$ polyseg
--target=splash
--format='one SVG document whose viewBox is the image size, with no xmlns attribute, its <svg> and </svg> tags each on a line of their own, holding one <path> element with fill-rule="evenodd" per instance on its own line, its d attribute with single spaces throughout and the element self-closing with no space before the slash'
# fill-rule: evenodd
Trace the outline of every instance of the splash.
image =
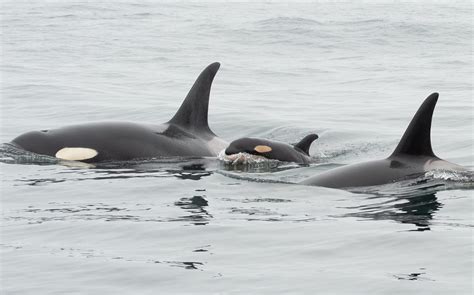
<svg viewBox="0 0 474 295">
<path fill-rule="evenodd" d="M 13 145 L 8 143 L 0 144 L 0 162 L 8 164 L 37 164 L 39 165 L 56 164 L 60 161 L 58 159 L 49 156 L 36 154 L 19 148 Z"/>
<path fill-rule="evenodd" d="M 421 174 L 415 177 L 414 176 L 391 183 L 382 185 L 363 187 L 351 188 L 347 188 L 347 190 L 356 193 L 372 194 L 380 196 L 416 196 L 425 195 L 428 193 L 433 193 L 444 190 L 465 189 L 470 189 L 474 188 L 474 173 L 470 171 L 440 170 L 432 170 Z"/>
<path fill-rule="evenodd" d="M 268 159 L 262 156 L 254 155 L 246 153 L 241 153 L 229 155 L 225 154 L 225 150 L 222 150 L 218 155 L 218 159 L 226 164 L 234 165 L 248 165 L 265 163 L 272 162 L 276 162 L 278 161 Z"/>
<path fill-rule="evenodd" d="M 473 185 L 474 181 L 474 175 L 473 171 L 462 171 L 442 170 L 433 170 L 425 173 L 425 177 L 435 179 L 450 181 L 455 182 L 459 182 L 469 184 Z"/>
</svg>

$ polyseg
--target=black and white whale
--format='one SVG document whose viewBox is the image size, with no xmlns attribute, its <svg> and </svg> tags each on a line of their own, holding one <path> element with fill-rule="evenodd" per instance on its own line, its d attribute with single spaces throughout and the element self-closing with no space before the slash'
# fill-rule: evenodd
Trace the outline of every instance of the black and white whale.
<svg viewBox="0 0 474 295">
<path fill-rule="evenodd" d="M 439 158 L 433 153 L 430 139 L 432 117 L 434 109 L 438 99 L 438 93 L 433 93 L 425 100 L 418 110 L 405 132 L 394 152 L 387 159 L 366 162 L 339 167 L 322 173 L 309 178 L 301 182 L 301 184 L 327 187 L 334 188 L 344 188 L 368 186 L 380 185 L 394 182 L 410 178 L 415 178 L 424 174 L 425 172 L 438 169 L 447 170 L 467 170 L 460 166 L 446 161 Z"/>
<path fill-rule="evenodd" d="M 215 135 L 208 126 L 208 109 L 210 90 L 214 77 L 220 67 L 220 63 L 213 63 L 203 70 L 190 90 L 180 108 L 171 120 L 161 125 L 145 124 L 140 124 L 128 122 L 102 122 L 68 126 L 56 129 L 36 131 L 32 131 L 21 135 L 14 139 L 11 143 L 20 148 L 30 152 L 54 157 L 65 160 L 73 160 L 93 163 L 107 161 L 120 161 L 136 159 L 171 157 L 198 157 L 215 156 L 227 146 L 226 142 Z"/>
<path fill-rule="evenodd" d="M 225 155 L 230 156 L 241 153 L 245 153 L 253 155 L 265 157 L 265 158 L 287 162 L 293 162 L 301 164 L 307 164 L 311 162 L 311 159 L 309 155 L 309 150 L 312 143 L 319 136 L 315 134 L 311 134 L 304 137 L 301 141 L 294 145 L 291 145 L 283 142 L 257 138 L 242 138 L 232 141 L 225 150 Z"/>
</svg>

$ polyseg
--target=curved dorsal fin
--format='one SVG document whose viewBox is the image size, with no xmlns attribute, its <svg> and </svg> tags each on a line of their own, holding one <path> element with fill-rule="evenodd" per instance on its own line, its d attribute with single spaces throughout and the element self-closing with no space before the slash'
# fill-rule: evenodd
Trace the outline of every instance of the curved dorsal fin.
<svg viewBox="0 0 474 295">
<path fill-rule="evenodd" d="M 204 132 L 213 134 L 208 125 L 208 110 L 210 90 L 213 80 L 220 66 L 220 63 L 216 62 L 206 67 L 201 73 L 196 80 L 179 109 L 172 119 L 168 123 L 176 124 L 186 129 L 198 132 Z"/>
<path fill-rule="evenodd" d="M 316 134 L 310 134 L 306 136 L 301 140 L 301 141 L 296 144 L 294 144 L 294 147 L 299 149 L 309 156 L 309 150 L 312 143 L 312 142 L 318 138 L 318 135 Z"/>
<path fill-rule="evenodd" d="M 433 112 L 438 99 L 438 93 L 434 93 L 427 97 L 414 116 L 400 141 L 398 145 L 390 157 L 402 154 L 422 156 L 435 156 L 432 150 L 430 135 Z"/>
</svg>

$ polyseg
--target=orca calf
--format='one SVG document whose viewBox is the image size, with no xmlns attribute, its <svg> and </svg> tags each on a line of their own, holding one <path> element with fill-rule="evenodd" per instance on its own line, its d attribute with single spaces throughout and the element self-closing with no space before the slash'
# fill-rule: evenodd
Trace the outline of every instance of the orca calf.
<svg viewBox="0 0 474 295">
<path fill-rule="evenodd" d="M 386 159 L 367 162 L 344 166 L 327 171 L 309 178 L 301 182 L 301 184 L 334 188 L 344 188 L 379 185 L 390 183 L 405 179 L 418 177 L 428 171 L 438 169 L 461 170 L 467 170 L 459 165 L 448 162 L 437 157 L 432 150 L 430 135 L 432 116 L 434 109 L 438 99 L 438 93 L 433 93 L 425 100 L 418 110 L 408 127 L 394 152 Z"/>
<path fill-rule="evenodd" d="M 190 90 L 180 108 L 171 120 L 161 125 L 145 124 L 140 124 L 128 122 L 102 122 L 68 126 L 57 129 L 27 132 L 12 140 L 12 144 L 24 150 L 39 154 L 51 156 L 65 160 L 73 160 L 93 163 L 107 161 L 117 161 L 160 157 L 195 156 L 200 157 L 215 156 L 228 144 L 216 136 L 208 126 L 208 109 L 210 90 L 214 77 L 220 67 L 220 63 L 213 63 L 203 70 Z"/>
<path fill-rule="evenodd" d="M 256 138 L 241 138 L 231 142 L 225 150 L 225 154 L 228 156 L 234 155 L 240 153 L 245 153 L 265 157 L 265 158 L 288 162 L 293 162 L 301 164 L 307 164 L 311 162 L 311 159 L 309 155 L 309 149 L 313 141 L 317 139 L 319 135 L 311 134 L 303 138 L 299 143 L 292 145 L 282 142 Z"/>
</svg>

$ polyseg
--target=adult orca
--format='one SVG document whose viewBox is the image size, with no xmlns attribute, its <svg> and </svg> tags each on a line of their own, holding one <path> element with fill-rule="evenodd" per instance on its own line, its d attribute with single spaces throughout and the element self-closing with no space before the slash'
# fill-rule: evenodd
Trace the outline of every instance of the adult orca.
<svg viewBox="0 0 474 295">
<path fill-rule="evenodd" d="M 241 138 L 231 142 L 225 150 L 225 155 L 230 156 L 242 153 L 246 153 L 259 156 L 262 156 L 268 159 L 271 159 L 288 162 L 293 162 L 301 164 L 307 164 L 311 162 L 311 159 L 309 155 L 309 149 L 313 141 L 317 139 L 319 135 L 311 134 L 304 137 L 299 143 L 292 145 L 282 142 L 256 138 Z"/>
<path fill-rule="evenodd" d="M 208 126 L 208 109 L 210 90 L 214 78 L 221 64 L 215 62 L 204 69 L 195 82 L 178 111 L 169 122 L 159 125 L 130 123 L 132 122 L 102 122 L 68 126 L 57 129 L 33 131 L 21 135 L 11 141 L 13 145 L 30 152 L 54 157 L 65 160 L 73 160 L 94 163 L 106 161 L 119 161 L 160 157 L 195 157 L 215 156 L 228 144 L 216 136 Z"/>
<path fill-rule="evenodd" d="M 425 100 L 418 110 L 405 132 L 394 152 L 387 159 L 366 162 L 339 167 L 322 173 L 309 178 L 301 182 L 301 184 L 334 188 L 344 188 L 379 185 L 390 183 L 405 179 L 418 177 L 428 171 L 437 169 L 460 170 L 466 170 L 465 168 L 438 158 L 432 151 L 430 135 L 432 118 L 433 112 L 438 99 L 438 93 L 433 93 Z"/>
</svg>

